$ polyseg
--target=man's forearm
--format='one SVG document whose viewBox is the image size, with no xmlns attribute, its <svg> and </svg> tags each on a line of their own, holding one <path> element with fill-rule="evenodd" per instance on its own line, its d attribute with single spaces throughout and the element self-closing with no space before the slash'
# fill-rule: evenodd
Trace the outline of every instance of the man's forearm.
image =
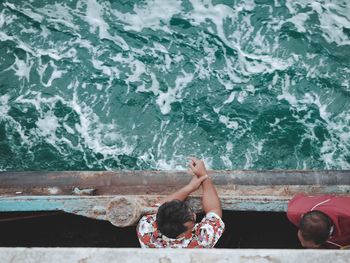
<svg viewBox="0 0 350 263">
<path fill-rule="evenodd" d="M 202 203 L 203 209 L 205 213 L 212 212 L 210 211 L 217 213 L 221 218 L 222 214 L 222 210 L 219 198 L 216 190 L 214 185 L 211 180 L 209 178 L 203 182 L 202 185 L 203 192 Z"/>
<path fill-rule="evenodd" d="M 184 201 L 193 190 L 191 186 L 190 185 L 186 185 L 174 193 L 171 194 L 167 196 L 159 201 L 159 204 L 162 204 L 166 202 L 171 201 L 176 199 L 177 200 Z"/>
<path fill-rule="evenodd" d="M 203 209 L 206 213 L 213 211 L 211 212 L 214 212 L 221 217 L 222 215 L 222 211 L 220 201 L 214 185 L 210 179 L 211 178 L 209 178 L 202 182 L 203 195 L 202 199 L 202 203 Z M 200 177 L 200 178 L 203 177 L 207 178 L 208 177 L 206 168 L 204 163 L 203 160 L 199 160 L 195 158 L 191 158 L 189 165 L 189 166 L 194 174 Z"/>
</svg>

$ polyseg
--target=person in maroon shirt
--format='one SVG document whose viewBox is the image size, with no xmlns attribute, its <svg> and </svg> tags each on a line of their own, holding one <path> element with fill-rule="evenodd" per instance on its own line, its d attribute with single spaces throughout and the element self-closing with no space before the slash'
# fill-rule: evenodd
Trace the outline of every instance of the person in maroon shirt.
<svg viewBox="0 0 350 263">
<path fill-rule="evenodd" d="M 290 200 L 288 204 L 287 216 L 290 221 L 299 228 L 298 233 L 298 237 L 303 247 L 308 248 L 349 248 L 350 244 L 350 197 L 344 196 L 325 195 L 313 196 L 309 196 L 300 192 Z"/>
</svg>

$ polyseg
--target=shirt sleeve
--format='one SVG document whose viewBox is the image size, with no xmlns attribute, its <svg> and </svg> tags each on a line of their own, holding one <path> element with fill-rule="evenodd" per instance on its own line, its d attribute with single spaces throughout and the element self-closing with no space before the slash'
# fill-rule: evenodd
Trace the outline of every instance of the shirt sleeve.
<svg viewBox="0 0 350 263">
<path fill-rule="evenodd" d="M 206 215 L 198 225 L 197 227 L 196 234 L 197 241 L 200 246 L 206 248 L 213 248 L 223 233 L 225 228 L 225 225 L 221 218 L 215 213 L 214 212 L 210 212 L 206 214 Z"/>
<path fill-rule="evenodd" d="M 296 226 L 299 226 L 299 223 L 302 215 L 304 211 L 301 211 L 300 205 L 300 201 L 304 201 L 302 200 L 306 198 L 306 195 L 302 193 L 298 194 L 296 194 L 288 203 L 287 213 L 287 217 L 291 223 L 292 223 Z"/>
<path fill-rule="evenodd" d="M 298 193 L 300 194 L 297 194 L 290 200 L 288 204 L 287 215 L 288 218 L 294 225 L 299 226 L 299 225 L 302 215 L 310 211 L 317 210 L 321 210 L 319 211 L 323 212 L 322 208 L 324 207 L 324 204 L 328 202 L 332 197 L 332 195 L 312 195 L 310 196 L 303 193 Z"/>
<path fill-rule="evenodd" d="M 141 247 L 144 248 L 152 247 L 152 241 L 151 243 L 153 233 L 155 230 L 153 225 L 154 225 L 156 215 L 154 214 L 150 215 L 146 215 L 141 218 L 138 224 L 136 229 L 138 238 L 140 243 Z"/>
</svg>

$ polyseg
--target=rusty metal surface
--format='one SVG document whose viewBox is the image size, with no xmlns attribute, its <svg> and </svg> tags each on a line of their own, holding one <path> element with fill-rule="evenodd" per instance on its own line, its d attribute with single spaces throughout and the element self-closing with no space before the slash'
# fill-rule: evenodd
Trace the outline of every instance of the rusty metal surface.
<svg viewBox="0 0 350 263">
<path fill-rule="evenodd" d="M 63 211 L 101 220 L 108 220 L 118 226 L 134 225 L 138 218 L 162 197 L 173 192 L 189 182 L 191 176 L 182 171 L 129 171 L 111 172 L 0 172 L 0 212 L 39 211 Z M 299 192 L 305 192 L 309 194 L 323 194 L 328 193 L 350 195 L 350 171 L 210 171 L 209 174 L 216 186 L 222 205 L 223 209 L 237 211 L 268 211 L 281 212 L 286 211 L 288 200 L 295 194 Z M 200 190 L 191 195 L 188 201 L 195 211 L 201 211 L 201 194 Z"/>
<path fill-rule="evenodd" d="M 190 176 L 184 171 L 124 171 L 88 172 L 84 171 L 70 172 L 41 172 L 0 172 L 0 195 L 15 195 L 16 193 L 22 195 L 71 195 L 75 187 L 82 189 L 96 189 L 95 194 L 97 195 L 160 194 L 167 194 L 184 185 L 190 180 Z M 263 194 L 278 195 L 291 195 L 299 191 L 305 191 L 311 193 L 350 193 L 350 171 L 274 171 L 209 171 L 209 174 L 217 187 L 222 194 L 234 194 L 242 195 L 253 192 L 259 195 Z"/>
<path fill-rule="evenodd" d="M 14 212 L 37 211 L 62 211 L 101 220 L 108 220 L 116 226 L 123 227 L 136 224 L 141 215 L 146 211 L 151 211 L 152 206 L 163 196 L 147 196 L 143 195 L 121 196 L 113 196 L 34 196 L 0 197 L 0 212 Z M 248 196 L 240 197 L 222 196 L 221 201 L 223 210 L 242 211 L 267 211 L 282 212 L 286 210 L 287 204 L 289 198 L 285 197 L 267 196 Z M 187 201 L 195 212 L 200 212 L 202 209 L 200 196 L 190 196 Z"/>
</svg>

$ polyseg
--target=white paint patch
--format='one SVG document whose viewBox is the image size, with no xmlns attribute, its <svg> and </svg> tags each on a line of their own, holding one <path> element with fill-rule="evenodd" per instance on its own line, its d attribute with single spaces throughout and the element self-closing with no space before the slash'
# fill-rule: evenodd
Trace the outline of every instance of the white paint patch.
<svg viewBox="0 0 350 263">
<path fill-rule="evenodd" d="M 57 187 L 48 187 L 47 190 L 49 193 L 49 194 L 54 195 L 56 195 L 60 193 L 60 189 Z"/>
</svg>

